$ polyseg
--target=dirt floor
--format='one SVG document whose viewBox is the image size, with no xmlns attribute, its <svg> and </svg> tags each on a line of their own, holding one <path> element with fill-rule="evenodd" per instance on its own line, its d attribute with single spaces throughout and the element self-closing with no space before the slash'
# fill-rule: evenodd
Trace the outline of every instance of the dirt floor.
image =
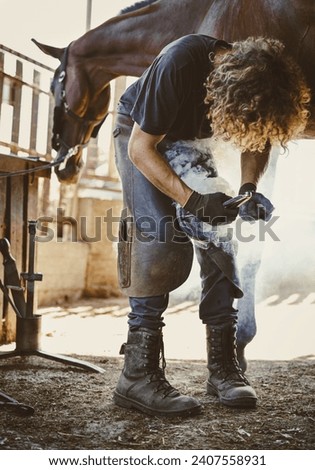
<svg viewBox="0 0 315 470">
<path fill-rule="evenodd" d="M 23 450 L 37 449 L 54 450 L 117 450 L 189 449 L 244 450 L 315 450 L 315 412 L 314 297 L 310 296 L 299 299 L 289 297 L 276 300 L 272 296 L 257 306 L 258 335 L 248 348 L 249 369 L 247 375 L 259 398 L 256 410 L 235 410 L 223 406 L 205 393 L 207 370 L 205 365 L 204 330 L 198 318 L 198 306 L 195 302 L 175 301 L 166 312 L 164 333 L 167 364 L 166 374 L 170 382 L 183 393 L 194 395 L 203 405 L 202 414 L 188 418 L 159 418 L 149 417 L 139 412 L 122 409 L 113 404 L 112 397 L 124 360 L 118 353 L 121 343 L 125 341 L 127 305 L 126 299 L 83 299 L 73 304 L 43 308 L 36 312 L 42 315 L 42 332 L 41 349 L 56 354 L 63 354 L 70 359 L 77 358 L 102 368 L 104 373 L 94 372 L 35 356 L 9 358 L 0 360 L 0 390 L 19 401 L 34 408 L 33 416 L 22 416 L 14 412 L 15 408 L 0 406 L 0 449 Z M 0 350 L 12 349 L 12 345 L 8 345 Z M 178 335 L 179 324 L 182 331 Z"/>
<path fill-rule="evenodd" d="M 14 408 L 0 408 L 0 449 L 48 449 L 52 450 L 103 449 L 191 449 L 248 450 L 252 449 L 275 450 L 295 449 L 308 450 L 315 449 L 315 357 L 289 361 L 250 361 L 248 376 L 256 390 L 259 400 L 257 408 L 251 411 L 230 409 L 219 404 L 217 400 L 205 394 L 206 369 L 203 361 L 168 361 L 167 374 L 170 381 L 184 393 L 191 394 L 200 400 L 203 406 L 202 413 L 198 416 L 184 419 L 178 418 L 156 418 L 146 416 L 138 412 L 121 409 L 112 403 L 112 394 L 123 363 L 121 358 L 79 357 L 104 369 L 104 373 L 91 372 L 34 356 L 2 360 L 0 367 L 0 388 L 17 400 L 33 407 L 35 411 L 32 416 L 22 416 L 14 413 Z"/>
</svg>

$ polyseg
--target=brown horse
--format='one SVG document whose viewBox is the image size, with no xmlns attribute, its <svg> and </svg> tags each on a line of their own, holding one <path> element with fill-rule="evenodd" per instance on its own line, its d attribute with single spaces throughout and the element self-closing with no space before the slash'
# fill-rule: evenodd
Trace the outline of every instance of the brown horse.
<svg viewBox="0 0 315 470">
<path fill-rule="evenodd" d="M 97 131 L 107 114 L 110 97 L 110 81 L 119 76 L 140 76 L 166 44 L 184 35 L 192 33 L 200 33 L 231 41 L 240 40 L 250 36 L 266 36 L 276 38 L 285 43 L 288 52 L 301 66 L 311 90 L 315 90 L 315 4 L 314 0 L 177 0 L 152 0 L 136 4 L 74 41 L 66 48 L 57 48 L 41 44 L 35 41 L 42 51 L 60 60 L 60 65 L 56 70 L 52 86 L 56 105 L 55 109 L 53 135 L 53 146 L 57 151 L 56 159 L 60 164 L 56 171 L 59 181 L 72 183 L 77 181 L 81 162 L 82 149 Z M 244 273 L 247 294 L 246 301 L 239 309 L 239 333 L 243 339 L 239 343 L 246 344 L 254 337 L 256 330 L 254 300 L 253 293 L 257 265 L 248 263 Z M 315 136 L 315 114 L 313 110 L 305 136 L 312 138 Z"/>
<path fill-rule="evenodd" d="M 57 152 L 57 160 L 62 162 L 56 172 L 60 181 L 71 183 L 77 182 L 81 161 L 82 148 L 86 145 L 92 135 L 96 135 L 99 126 L 106 116 L 110 98 L 110 81 L 122 75 L 139 76 L 150 64 L 162 48 L 168 43 L 183 35 L 191 33 L 201 33 L 231 41 L 238 40 L 251 36 L 267 36 L 277 38 L 285 43 L 289 54 L 293 56 L 300 65 L 312 90 L 315 90 L 315 3 L 311 0 L 243 0 L 231 0 L 224 2 L 216 0 L 153 0 L 138 3 L 74 41 L 66 48 L 57 48 L 41 44 L 35 41 L 42 51 L 60 60 L 61 64 L 56 71 L 52 86 L 56 105 L 54 120 L 54 131 L 53 146 Z M 306 134 L 312 138 L 315 134 L 315 121 L 311 120 Z"/>
</svg>

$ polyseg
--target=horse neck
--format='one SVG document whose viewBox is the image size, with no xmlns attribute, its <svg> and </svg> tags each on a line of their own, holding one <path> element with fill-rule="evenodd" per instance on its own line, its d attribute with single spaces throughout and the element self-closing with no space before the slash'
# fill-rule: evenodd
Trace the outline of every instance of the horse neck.
<svg viewBox="0 0 315 470">
<path fill-rule="evenodd" d="M 139 10 L 117 16 L 107 21 L 98 27 L 90 31 L 73 43 L 71 47 L 74 59 L 82 63 L 82 59 L 93 68 L 93 60 L 97 65 L 98 69 L 102 68 L 109 80 L 121 75 L 138 76 L 149 66 L 163 47 L 170 42 L 184 35 L 197 32 L 202 20 L 213 0 L 193 0 L 173 0 L 172 2 L 161 0 Z"/>
</svg>

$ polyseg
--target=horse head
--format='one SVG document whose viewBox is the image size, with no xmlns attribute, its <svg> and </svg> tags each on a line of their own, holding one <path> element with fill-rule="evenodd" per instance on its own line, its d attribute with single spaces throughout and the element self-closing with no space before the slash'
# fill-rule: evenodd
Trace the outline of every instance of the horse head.
<svg viewBox="0 0 315 470">
<path fill-rule="evenodd" d="M 91 137 L 95 138 L 108 113 L 110 97 L 110 87 L 108 83 L 98 88 L 84 68 L 80 67 L 80 62 L 70 61 L 70 54 L 71 44 L 65 48 L 58 48 L 42 44 L 32 39 L 35 44 L 45 53 L 60 60 L 60 64 L 55 71 L 51 85 L 51 89 L 55 102 L 52 135 L 52 147 L 57 153 L 55 161 L 61 163 L 55 166 L 55 172 L 60 182 L 72 184 L 77 182 L 83 165 L 82 156 L 82 151 L 88 144 Z"/>
</svg>

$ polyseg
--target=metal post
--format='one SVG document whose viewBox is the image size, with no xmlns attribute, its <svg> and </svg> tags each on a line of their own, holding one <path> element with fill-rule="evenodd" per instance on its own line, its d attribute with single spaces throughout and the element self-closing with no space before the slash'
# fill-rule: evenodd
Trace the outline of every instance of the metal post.
<svg viewBox="0 0 315 470">
<path fill-rule="evenodd" d="M 89 31 L 91 29 L 91 25 L 92 9 L 92 0 L 87 0 L 87 4 L 86 19 L 86 31 Z"/>
<path fill-rule="evenodd" d="M 37 220 L 31 220 L 28 222 L 29 234 L 29 250 L 28 257 L 29 261 L 28 266 L 28 273 L 21 273 L 22 277 L 27 281 L 27 294 L 26 313 L 26 317 L 31 318 L 34 316 L 34 301 L 35 281 L 42 281 L 43 275 L 40 273 L 34 273 L 35 261 L 35 244 L 36 230 Z"/>
<path fill-rule="evenodd" d="M 29 236 L 29 247 L 28 256 L 29 260 L 28 267 L 29 271 L 26 273 L 21 273 L 22 277 L 27 281 L 27 292 L 26 313 L 24 317 L 20 311 L 18 316 L 17 314 L 16 347 L 13 351 L 0 352 L 0 359 L 4 359 L 17 356 L 29 356 L 34 355 L 91 371 L 103 373 L 104 369 L 90 363 L 58 354 L 53 354 L 48 352 L 42 351 L 40 347 L 41 327 L 41 315 L 34 315 L 34 297 L 35 281 L 41 281 L 43 277 L 41 273 L 34 272 L 35 266 L 35 250 L 36 232 L 37 220 L 28 220 Z M 11 282 L 15 288 L 20 286 L 15 277 L 17 276 L 15 262 L 14 258 L 10 255 L 10 251 L 8 243 L 2 239 L 0 246 L 1 252 L 4 256 L 5 266 L 9 270 Z M 0 284 L 1 290 L 8 296 L 8 286 Z M 23 313 L 26 307 L 23 303 L 22 307 Z M 17 296 L 13 297 L 14 302 Z M 11 264 L 7 263 L 11 260 Z M 10 287 L 12 291 L 12 285 Z"/>
</svg>

